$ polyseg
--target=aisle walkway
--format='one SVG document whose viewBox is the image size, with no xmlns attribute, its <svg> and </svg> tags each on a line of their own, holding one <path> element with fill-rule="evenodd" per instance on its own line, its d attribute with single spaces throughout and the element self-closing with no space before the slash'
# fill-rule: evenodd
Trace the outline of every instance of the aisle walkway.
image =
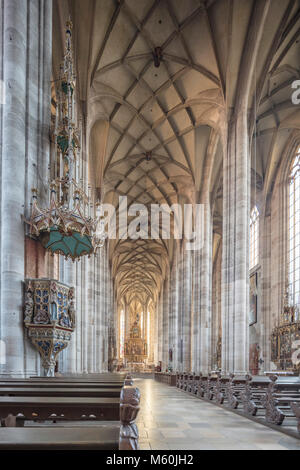
<svg viewBox="0 0 300 470">
<path fill-rule="evenodd" d="M 140 449 L 167 450 L 182 450 L 186 449 L 215 450 L 300 450 L 300 441 L 228 411 L 189 395 L 175 388 L 156 382 L 152 379 L 136 378 L 133 383 L 141 390 L 141 409 L 137 421 L 140 434 Z"/>
</svg>

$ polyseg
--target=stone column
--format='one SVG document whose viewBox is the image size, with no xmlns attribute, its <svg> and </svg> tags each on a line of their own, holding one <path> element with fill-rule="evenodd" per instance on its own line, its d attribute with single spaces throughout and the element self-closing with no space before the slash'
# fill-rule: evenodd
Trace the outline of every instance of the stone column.
<svg viewBox="0 0 300 470">
<path fill-rule="evenodd" d="M 164 289 L 164 285 L 163 285 L 158 299 L 157 312 L 157 320 L 158 324 L 157 339 L 158 345 L 157 349 L 158 357 L 158 361 L 163 361 L 163 303 Z M 162 366 L 163 368 L 163 364 L 162 362 Z"/>
<path fill-rule="evenodd" d="M 21 213 L 28 215 L 29 201 L 28 186 L 37 185 L 43 194 L 43 182 L 49 159 L 49 134 L 51 62 L 52 4 L 49 0 L 34 1 L 18 0 L 2 0 L 1 5 L 1 13 L 2 21 L 0 27 L 1 37 L 0 78 L 5 83 L 4 104 L 0 104 L 1 112 L 0 118 L 1 198 L 1 305 L 0 338 L 6 344 L 6 364 L 1 364 L 0 374 L 20 376 L 29 375 L 38 372 L 37 354 L 24 338 L 23 317 L 23 291 L 22 282 L 24 278 L 24 225 L 21 220 Z"/>
<path fill-rule="evenodd" d="M 101 360 L 100 362 L 101 356 L 101 297 L 102 293 L 101 274 L 101 257 L 102 249 L 97 253 L 96 260 L 96 270 L 95 274 L 96 278 L 96 294 L 95 317 L 95 372 L 100 373 L 101 371 Z"/>
<path fill-rule="evenodd" d="M 76 263 L 76 264 L 76 293 L 75 291 L 76 296 L 75 301 L 76 299 L 75 307 L 76 305 L 76 325 L 75 330 L 73 334 L 76 345 L 76 373 L 82 373 L 82 356 L 81 352 L 82 330 L 82 300 L 81 281 L 82 271 L 81 266 L 81 262 Z"/>
<path fill-rule="evenodd" d="M 76 373 L 76 348 L 77 344 L 76 332 L 74 331 L 71 338 L 70 342 L 65 352 L 65 361 L 64 368 L 67 373 Z M 71 260 L 66 260 L 64 266 L 64 282 L 69 286 L 75 288 L 75 301 L 76 299 L 76 293 L 77 295 L 76 286 L 76 264 Z M 59 362 L 60 355 L 58 355 L 58 360 Z"/>
<path fill-rule="evenodd" d="M 249 328 L 248 321 L 249 299 L 249 238 L 250 196 L 250 170 L 249 145 L 247 127 L 247 113 L 244 111 L 239 113 L 229 135 L 228 150 L 224 157 L 223 170 L 224 175 L 223 184 L 223 250 L 222 255 L 223 259 L 222 266 L 222 368 L 224 372 L 244 373 L 248 371 L 249 351 Z"/>
<path fill-rule="evenodd" d="M 178 254 L 176 265 L 177 273 L 176 291 L 178 292 L 178 306 L 177 327 L 176 350 L 176 357 L 177 369 L 181 372 L 183 372 L 183 311 L 184 299 L 183 282 L 184 276 L 183 261 L 183 257 L 181 245 L 178 244 L 177 252 Z"/>
<path fill-rule="evenodd" d="M 108 317 L 109 299 L 108 301 L 109 291 L 109 274 L 108 265 L 107 244 L 104 248 L 103 265 L 103 282 L 102 286 L 103 290 L 103 298 L 104 302 L 103 302 L 102 325 L 102 371 L 107 371 L 108 365 Z"/>
<path fill-rule="evenodd" d="M 199 357 L 198 370 L 205 373 L 209 372 L 212 366 L 211 334 L 212 314 L 212 231 L 211 210 L 209 196 L 209 191 L 207 190 L 201 200 L 203 207 L 203 246 L 195 254 L 198 264 L 198 272 L 200 284 L 200 287 L 198 295 L 199 302 L 198 306 L 200 311 L 199 324 L 200 331 L 198 344 L 199 348 L 198 357 Z M 208 174 L 205 174 L 203 179 L 208 178 Z"/>
<path fill-rule="evenodd" d="M 159 311 L 158 307 L 159 303 L 159 298 L 156 299 L 154 315 L 153 328 L 153 337 L 154 341 L 153 346 L 153 358 L 155 365 L 158 365 L 159 358 L 158 351 L 158 338 L 159 326 L 158 319 Z"/>
<path fill-rule="evenodd" d="M 93 300 L 94 288 L 94 270 L 93 263 L 94 259 L 93 257 L 89 259 L 86 259 L 87 265 L 87 283 L 85 287 L 87 290 L 87 303 L 85 307 L 85 314 L 87 318 L 87 369 L 88 373 L 93 373 L 93 359 L 94 337 L 93 333 L 94 331 L 94 304 Z"/>
<path fill-rule="evenodd" d="M 101 279 L 100 283 L 101 287 L 101 292 L 100 313 L 100 327 L 101 335 L 99 338 L 99 350 L 100 354 L 99 361 L 101 365 L 101 371 L 103 371 L 104 355 L 103 345 L 104 325 L 105 299 L 105 248 L 104 246 L 101 250 L 101 259 L 100 263 L 101 271 Z M 126 316 L 126 312 L 125 310 L 125 314 Z"/>
<path fill-rule="evenodd" d="M 270 337 L 272 329 L 272 306 L 271 299 L 272 295 L 271 288 L 271 268 L 272 264 L 271 259 L 271 215 L 263 211 L 260 217 L 260 236 L 261 246 L 260 251 L 262 271 L 261 276 L 261 312 L 262 320 L 261 329 L 262 333 L 261 342 L 261 353 L 260 355 L 264 362 L 260 368 L 264 370 L 270 370 L 271 366 L 271 356 Z"/>
<path fill-rule="evenodd" d="M 82 373 L 88 373 L 88 331 L 89 327 L 88 318 L 88 291 L 87 287 L 88 277 L 88 266 L 87 262 L 88 262 L 87 258 L 83 258 L 80 263 L 81 263 L 81 296 L 82 300 L 81 305 L 81 345 L 82 369 Z"/>
<path fill-rule="evenodd" d="M 125 304 L 125 308 L 124 312 L 125 318 L 125 340 L 129 337 L 130 331 L 130 316 L 129 305 L 124 300 Z"/>
<path fill-rule="evenodd" d="M 178 312 L 179 295 L 178 288 L 178 279 L 177 256 L 178 254 L 177 245 L 176 245 L 173 265 L 170 277 L 170 297 L 169 320 L 169 346 L 172 350 L 172 355 L 173 357 L 171 366 L 175 372 L 178 368 Z"/>
<path fill-rule="evenodd" d="M 222 259 L 221 252 L 221 246 L 220 246 L 215 257 L 212 269 L 213 269 L 212 280 L 212 343 L 212 366 L 215 368 L 217 360 L 216 354 L 217 356 L 218 341 L 221 336 L 222 329 L 221 322 L 221 263 Z M 215 233 L 215 237 L 221 237 L 221 236 Z"/>
<path fill-rule="evenodd" d="M 162 370 L 165 371 L 168 366 L 169 360 L 168 355 L 169 357 L 169 306 L 170 308 L 169 301 L 169 285 L 170 281 L 169 276 L 169 272 L 164 282 L 163 299 L 162 313 L 163 317 L 162 322 Z"/>
<path fill-rule="evenodd" d="M 222 263 L 222 368 L 224 372 L 244 373 L 248 371 L 249 357 L 249 326 L 248 322 L 249 302 L 249 228 L 250 206 L 250 143 L 248 115 L 249 98 L 252 86 L 256 85 L 256 77 L 255 72 L 257 56 L 267 18 L 271 0 L 261 0 L 254 3 L 250 22 L 241 60 L 239 74 L 236 86 L 233 113 L 228 123 L 227 134 L 227 141 L 224 147 L 223 170 L 223 240 Z"/>
<path fill-rule="evenodd" d="M 183 371 L 190 371 L 191 365 L 191 326 L 192 304 L 192 252 L 188 250 L 185 250 L 185 245 L 183 245 L 182 252 L 183 259 L 182 272 L 182 284 L 180 290 L 182 293 L 182 329 L 183 351 Z"/>
</svg>

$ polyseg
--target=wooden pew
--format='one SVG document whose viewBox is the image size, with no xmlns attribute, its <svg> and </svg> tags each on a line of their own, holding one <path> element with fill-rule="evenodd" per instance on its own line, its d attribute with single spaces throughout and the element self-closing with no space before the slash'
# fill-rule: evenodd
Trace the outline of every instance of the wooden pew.
<svg viewBox="0 0 300 470">
<path fill-rule="evenodd" d="M 183 375 L 182 384 L 182 388 L 185 392 L 187 389 L 189 377 L 190 374 L 188 373 L 184 373 Z"/>
<path fill-rule="evenodd" d="M 262 414 L 265 407 L 265 398 L 267 389 L 270 382 L 269 377 L 259 376 L 252 376 L 248 374 L 245 377 L 245 381 L 244 388 L 240 395 L 241 400 L 243 407 L 245 413 L 255 417 L 260 410 Z"/>
<path fill-rule="evenodd" d="M 270 376 L 270 383 L 266 392 L 264 406 L 265 404 L 265 417 L 268 422 L 275 424 L 281 425 L 286 418 L 292 418 L 296 416 L 295 410 L 298 410 L 296 405 L 300 403 L 300 381 L 299 377 L 279 377 L 275 374 Z M 295 404 L 291 406 L 293 402 Z"/>
<path fill-rule="evenodd" d="M 92 420 L 118 420 L 120 399 L 107 397 L 96 398 L 76 397 L 50 397 L 44 396 L 42 397 L 0 397 L 0 418 L 3 426 L 17 426 L 17 421 L 23 423 L 27 420 L 33 421 L 40 420 L 44 421 L 49 420 Z M 17 418 L 17 415 L 21 415 L 23 419 Z"/>
<path fill-rule="evenodd" d="M 100 389 L 109 388 L 113 388 L 121 390 L 122 386 L 123 386 L 124 382 L 117 383 L 113 382 L 103 383 L 94 383 L 63 382 L 57 383 L 59 382 L 50 382 L 46 383 L 42 382 L 34 382 L 27 380 L 23 380 L 25 381 L 12 383 L 10 382 L 6 382 L 0 381 L 0 388 L 8 388 L 10 387 L 15 389 L 18 388 L 30 388 L 37 387 L 41 389 L 43 388 L 47 389 L 48 388 L 67 388 L 71 389 L 73 388 L 78 389 L 82 388 L 86 389 L 91 388 L 102 388 Z"/>
<path fill-rule="evenodd" d="M 217 379 L 216 379 L 213 384 L 212 395 L 212 399 L 221 405 L 223 404 L 227 396 L 227 391 L 229 383 L 230 377 L 228 376 L 222 376 L 221 372 L 217 372 L 216 375 Z"/>
<path fill-rule="evenodd" d="M 132 386 L 123 386 L 120 398 L 120 425 L 111 425 L 103 427 L 74 427 L 70 428 L 66 427 L 60 428 L 56 427 L 22 428 L 13 427 L 9 428 L 0 428 L 0 450 L 91 450 L 139 450 L 138 441 L 139 435 L 135 420 L 139 411 L 140 393 L 138 389 Z"/>
<path fill-rule="evenodd" d="M 194 372 L 192 376 L 190 376 L 190 380 L 188 386 L 188 390 L 190 394 L 196 395 L 197 393 L 199 377 L 199 375 Z"/>
<path fill-rule="evenodd" d="M 170 386 L 176 386 L 176 381 L 177 377 L 176 374 L 160 372 L 155 372 L 154 375 L 154 379 L 159 382 L 164 383 Z"/>
<path fill-rule="evenodd" d="M 234 374 L 230 374 L 229 376 L 229 380 L 226 389 L 226 402 L 229 407 L 233 409 L 237 409 L 241 401 L 241 394 L 243 391 L 245 386 L 246 380 L 245 376 L 235 376 Z"/>
<path fill-rule="evenodd" d="M 5 450 L 76 450 L 118 450 L 119 426 L 114 428 L 88 427 L 57 428 L 42 427 L 34 428 L 13 428 L 0 428 L 0 451 Z"/>
<path fill-rule="evenodd" d="M 74 380 L 76 379 L 71 380 L 68 378 L 55 378 L 51 377 L 46 379 L 42 378 L 32 379 L 34 378 L 24 379 L 20 378 L 16 379 L 5 379 L 1 378 L 1 383 L 17 384 L 25 382 L 46 384 L 50 383 L 54 383 L 61 384 L 59 383 L 81 384 L 92 384 L 111 383 L 120 384 L 124 383 L 125 377 L 121 379 L 116 379 L 104 378 L 101 380 Z"/>
<path fill-rule="evenodd" d="M 16 397 L 20 396 L 27 397 L 27 396 L 32 397 L 36 396 L 39 397 L 47 396 L 60 397 L 105 397 L 119 397 L 120 393 L 121 387 L 107 388 L 109 387 L 104 388 L 100 387 L 96 388 L 72 387 L 43 387 L 35 386 L 29 387 L 0 387 L 0 396 L 7 396 Z"/>
<path fill-rule="evenodd" d="M 182 389 L 183 385 L 183 379 L 184 373 L 178 373 L 177 375 L 176 386 L 180 389 Z"/>
<path fill-rule="evenodd" d="M 205 392 L 206 388 L 206 384 L 208 377 L 208 376 L 201 373 L 200 372 L 199 377 L 197 391 L 197 396 L 201 398 L 204 397 Z"/>
<path fill-rule="evenodd" d="M 291 405 L 291 408 L 297 420 L 297 430 L 300 435 L 300 403 L 298 402 L 293 401 L 290 405 Z"/>
<path fill-rule="evenodd" d="M 97 387 L 106 388 L 114 388 L 121 389 L 127 376 L 125 374 L 114 377 L 112 373 L 110 376 L 99 377 L 97 379 L 91 379 L 85 380 L 80 377 L 61 377 L 47 378 L 39 377 L 26 379 L 14 378 L 0 379 L 0 389 L 3 388 L 13 387 L 14 388 L 18 387 L 22 388 L 26 387 L 55 388 L 61 387 L 68 388 L 99 388 Z M 129 380 L 132 380 L 131 375 Z"/>
<path fill-rule="evenodd" d="M 200 374 L 194 374 L 193 381 L 192 389 L 191 392 L 193 395 L 197 395 L 198 394 L 198 390 L 200 378 Z"/>
<path fill-rule="evenodd" d="M 23 387 L 16 387 L 13 391 L 13 387 L 2 387 L 1 390 L 10 388 L 14 396 L 0 396 L 0 417 L 2 426 L 7 426 L 23 425 L 26 420 L 44 420 L 48 419 L 52 420 L 72 420 L 84 418 L 98 420 L 113 420 L 118 419 L 121 388 L 119 382 L 114 390 L 109 395 L 106 389 L 101 389 L 101 382 L 97 383 L 95 388 L 85 388 L 83 382 L 80 382 L 81 388 L 66 388 L 62 387 L 52 388 L 39 388 L 40 382 L 29 379 L 27 382 L 31 384 L 31 387 L 23 388 L 31 391 L 23 391 L 19 392 Z M 123 385 L 131 386 L 133 383 L 132 376 L 126 375 Z M 48 379 L 47 384 L 65 385 L 65 383 L 59 383 L 55 380 Z M 7 381 L 12 385 L 21 382 Z M 58 390 L 56 396 L 51 392 L 54 390 Z M 22 418 L 16 418 L 17 415 L 22 415 Z M 55 414 L 55 418 L 50 417 Z M 94 390 L 90 396 L 91 390 Z M 102 390 L 102 398 L 100 393 Z"/>
<path fill-rule="evenodd" d="M 204 398 L 209 399 L 207 400 L 212 400 L 214 396 L 214 389 L 216 385 L 218 376 L 214 372 L 208 374 L 205 386 Z"/>
<path fill-rule="evenodd" d="M 234 376 L 234 373 L 227 376 L 223 376 L 218 372 L 213 372 L 206 374 L 177 373 L 176 380 L 177 387 L 197 396 L 205 399 L 216 401 L 218 404 L 228 406 L 229 408 L 236 409 L 240 406 L 246 416 L 257 416 L 264 419 L 270 423 L 280 425 L 284 422 L 287 430 L 292 431 L 297 426 L 299 434 L 300 432 L 300 377 L 283 373 L 278 377 L 274 374 L 267 374 L 263 376 L 252 376 L 248 374 L 241 376 Z"/>
<path fill-rule="evenodd" d="M 185 391 L 190 393 L 191 391 L 192 386 L 194 378 L 194 374 L 193 373 L 189 373 L 186 375 L 185 384 Z"/>
</svg>

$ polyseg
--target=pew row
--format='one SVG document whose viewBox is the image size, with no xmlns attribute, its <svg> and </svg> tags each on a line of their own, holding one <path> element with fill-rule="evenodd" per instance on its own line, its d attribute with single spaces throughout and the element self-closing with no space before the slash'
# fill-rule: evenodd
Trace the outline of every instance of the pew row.
<svg viewBox="0 0 300 470">
<path fill-rule="evenodd" d="M 44 387 L 6 387 L 0 388 L 0 396 L 23 397 L 41 397 L 45 396 L 50 397 L 91 397 L 89 398 L 98 397 L 120 397 L 120 392 L 122 387 L 108 388 L 109 387 L 104 388 L 100 387 L 96 388 L 72 387 L 73 388 L 61 387 L 50 387 L 52 388 Z"/>
<path fill-rule="evenodd" d="M 267 374 L 264 376 L 252 376 L 248 374 L 239 376 L 235 376 L 231 374 L 227 376 L 223 375 L 219 372 L 212 372 L 208 374 L 194 374 L 183 372 L 185 373 L 177 373 L 176 384 L 178 388 L 204 399 L 212 401 L 231 409 L 235 409 L 242 410 L 245 415 L 251 417 L 257 417 L 270 424 L 280 425 L 284 422 L 286 430 L 293 431 L 296 426 L 296 419 L 298 431 L 300 434 L 300 378 L 293 375 L 280 374 L 279 378 L 276 374 Z"/>
<path fill-rule="evenodd" d="M 73 388 L 78 389 L 82 388 L 86 389 L 91 388 L 114 388 L 120 390 L 125 382 L 107 382 L 109 383 L 101 382 L 96 382 L 98 383 L 93 382 L 89 383 L 79 382 L 46 382 L 48 383 L 26 380 L 21 381 L 23 382 L 14 382 L 12 383 L 4 381 L 0 381 L 0 388 L 31 388 L 35 387 L 42 388 L 67 388 L 71 389 Z"/>
<path fill-rule="evenodd" d="M 160 372 L 155 372 L 154 375 L 155 380 L 166 384 L 172 386 L 176 386 L 176 374 Z"/>
<path fill-rule="evenodd" d="M 120 425 L 113 424 L 100 427 L 84 427 L 84 426 L 68 428 L 68 427 L 59 428 L 54 426 L 34 428 L 28 427 L 19 428 L 15 427 L 0 428 L 0 450 L 98 450 L 139 450 L 138 441 L 139 436 L 137 426 L 135 420 L 139 411 L 140 393 L 138 388 L 131 386 L 124 386 L 121 391 L 119 412 L 120 416 Z"/>
<path fill-rule="evenodd" d="M 16 426 L 18 421 L 21 426 L 25 421 L 68 420 L 93 420 L 97 421 L 101 420 L 110 421 L 119 419 L 119 411 L 120 399 L 108 397 L 95 398 L 75 397 L 40 397 L 0 397 L 0 417 L 2 426 Z"/>
<path fill-rule="evenodd" d="M 48 420 L 52 421 L 73 420 L 118 420 L 119 415 L 120 393 L 123 387 L 112 388 L 110 392 L 108 388 L 102 390 L 100 381 L 97 388 L 84 388 L 83 384 L 78 388 L 69 388 L 59 387 L 55 380 L 49 380 L 49 383 L 56 384 L 58 388 L 39 388 L 39 382 L 32 382 L 29 380 L 31 387 L 4 387 L 0 388 L 0 417 L 2 426 L 23 426 L 25 421 L 43 421 Z M 133 383 L 132 377 L 127 375 L 122 386 L 131 386 Z"/>
<path fill-rule="evenodd" d="M 129 375 L 118 376 L 112 379 L 105 376 L 96 380 L 90 380 L 84 381 L 82 378 L 72 377 L 52 377 L 46 378 L 40 377 L 25 379 L 16 378 L 18 379 L 9 378 L 0 380 L 0 388 L 35 388 L 33 387 L 44 388 L 82 388 L 86 389 L 89 388 L 115 388 L 121 390 L 124 384 L 125 383 L 132 384 L 132 377 Z"/>
</svg>

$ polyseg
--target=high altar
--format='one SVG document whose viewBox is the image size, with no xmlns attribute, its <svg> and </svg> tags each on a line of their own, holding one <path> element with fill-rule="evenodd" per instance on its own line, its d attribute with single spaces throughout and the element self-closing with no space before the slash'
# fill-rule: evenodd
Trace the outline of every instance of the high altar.
<svg viewBox="0 0 300 470">
<path fill-rule="evenodd" d="M 141 364 L 146 360 L 148 355 L 147 346 L 147 342 L 142 338 L 141 329 L 139 325 L 137 319 L 133 325 L 130 331 L 130 337 L 125 341 L 124 350 L 124 356 L 128 363 L 132 363 Z"/>
</svg>

